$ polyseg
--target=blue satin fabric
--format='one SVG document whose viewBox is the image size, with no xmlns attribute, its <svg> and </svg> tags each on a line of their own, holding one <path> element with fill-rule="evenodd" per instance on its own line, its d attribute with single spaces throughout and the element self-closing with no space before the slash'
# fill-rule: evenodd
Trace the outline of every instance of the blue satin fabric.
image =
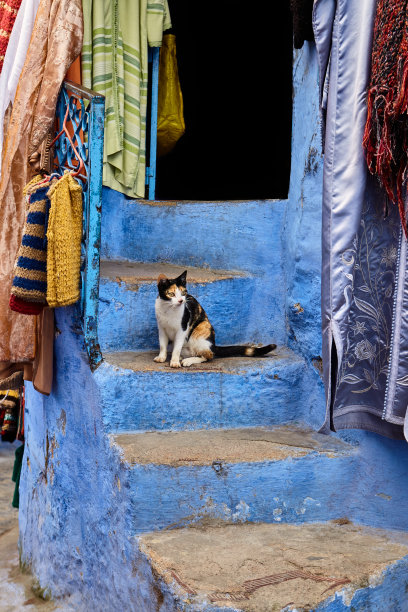
<svg viewBox="0 0 408 612">
<path fill-rule="evenodd" d="M 405 239 L 401 235 L 398 213 L 393 203 L 388 206 L 388 216 L 383 217 L 387 206 L 384 195 L 376 180 L 368 174 L 362 143 L 367 111 L 366 96 L 370 75 L 372 39 L 377 0 L 314 0 L 314 28 L 320 68 L 320 91 L 325 145 L 322 234 L 322 319 L 324 375 L 327 401 L 326 419 L 322 430 L 350 428 L 359 428 L 398 438 L 402 437 L 408 398 L 408 322 L 404 312 L 408 312 L 408 278 L 405 273 L 406 256 Z"/>
</svg>

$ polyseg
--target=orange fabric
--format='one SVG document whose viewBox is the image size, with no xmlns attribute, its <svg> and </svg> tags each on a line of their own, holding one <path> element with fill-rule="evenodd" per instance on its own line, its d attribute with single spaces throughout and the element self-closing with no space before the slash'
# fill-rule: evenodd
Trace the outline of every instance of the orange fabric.
<svg viewBox="0 0 408 612">
<path fill-rule="evenodd" d="M 81 51 L 83 35 L 82 0 L 40 0 L 38 11 L 26 59 L 20 78 L 4 144 L 0 187 L 0 361 L 25 362 L 33 359 L 35 354 L 35 317 L 12 312 L 8 307 L 15 259 L 21 240 L 25 214 L 25 203 L 23 199 L 23 188 L 32 176 L 27 160 L 38 148 L 54 121 L 56 102 L 61 84 L 69 67 Z"/>
<path fill-rule="evenodd" d="M 78 56 L 68 70 L 67 74 L 66 75 L 66 79 L 71 81 L 75 83 L 76 84 L 82 84 L 81 77 L 82 70 L 81 69 L 81 56 Z"/>
</svg>

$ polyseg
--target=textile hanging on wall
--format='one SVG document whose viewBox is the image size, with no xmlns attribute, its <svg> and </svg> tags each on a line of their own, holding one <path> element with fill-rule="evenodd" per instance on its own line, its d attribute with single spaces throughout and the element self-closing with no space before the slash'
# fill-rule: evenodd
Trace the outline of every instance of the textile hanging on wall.
<svg viewBox="0 0 408 612">
<path fill-rule="evenodd" d="M 103 184 L 129 196 L 143 198 L 145 194 L 146 136 L 147 91 L 148 83 L 148 46 L 161 47 L 163 31 L 171 27 L 167 0 L 156 0 L 152 3 L 145 0 L 83 0 L 84 22 L 84 43 L 82 55 L 82 72 L 84 85 L 106 96 Z"/>
<path fill-rule="evenodd" d="M 20 5 L 22 0 L 3 0 L 0 4 L 0 74 L 3 67 L 3 64 L 10 38 Z"/>
<path fill-rule="evenodd" d="M 70 173 L 66 173 L 62 178 L 52 184 L 48 192 L 51 203 L 47 233 L 47 287 L 46 296 L 48 305 L 52 307 L 60 307 L 74 304 L 80 299 L 80 268 L 82 225 L 82 188 Z"/>
<path fill-rule="evenodd" d="M 9 105 L 13 103 L 15 96 L 19 78 L 25 61 L 38 7 L 39 0 L 22 0 L 10 37 L 0 77 L 0 161 L 2 152 L 3 138 L 3 127 L 5 115 Z"/>
<path fill-rule="evenodd" d="M 6 372 L 14 369 L 10 364 L 31 362 L 35 354 L 35 318 L 13 312 L 8 308 L 15 258 L 20 244 L 25 216 L 25 203 L 23 197 L 23 189 L 31 176 L 27 160 L 38 148 L 54 121 L 56 103 L 60 87 L 68 68 L 81 51 L 83 34 L 83 25 L 81 0 L 41 0 L 24 66 L 21 74 L 3 147 L 2 171 L 0 183 L 0 262 L 0 371 Z"/>
<path fill-rule="evenodd" d="M 371 53 L 377 0 L 316 0 L 314 11 L 314 28 L 320 67 L 320 93 L 327 82 L 323 201 L 322 250 L 322 316 L 324 377 L 327 397 L 327 412 L 323 432 L 332 429 L 359 428 L 402 439 L 408 400 L 408 318 L 402 314 L 408 310 L 408 272 L 406 264 L 407 244 L 401 228 L 397 207 L 391 205 L 388 217 L 384 219 L 384 191 L 369 173 L 362 144 L 367 114 L 367 93 L 370 80 Z"/>
<path fill-rule="evenodd" d="M 408 234 L 405 209 L 406 203 L 406 190 L 405 186 L 408 169 L 408 124 L 407 120 L 408 100 L 408 30 L 407 26 L 408 12 L 407 0 L 379 0 L 376 11 L 371 66 L 371 76 L 368 94 L 368 113 L 363 142 L 365 146 L 367 161 L 370 172 L 378 177 L 390 200 L 398 205 L 402 225 L 407 238 Z"/>
</svg>

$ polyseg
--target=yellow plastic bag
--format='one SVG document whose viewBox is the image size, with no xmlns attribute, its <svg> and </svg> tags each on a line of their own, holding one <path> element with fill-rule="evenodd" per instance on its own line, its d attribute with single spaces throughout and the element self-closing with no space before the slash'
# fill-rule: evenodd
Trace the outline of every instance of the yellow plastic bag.
<svg viewBox="0 0 408 612">
<path fill-rule="evenodd" d="M 170 152 L 174 147 L 177 142 L 185 132 L 185 125 L 183 111 L 183 99 L 179 79 L 176 52 L 176 42 L 175 35 L 169 34 L 165 34 L 163 39 L 160 56 L 158 95 L 157 149 L 157 155 L 162 156 Z"/>
</svg>

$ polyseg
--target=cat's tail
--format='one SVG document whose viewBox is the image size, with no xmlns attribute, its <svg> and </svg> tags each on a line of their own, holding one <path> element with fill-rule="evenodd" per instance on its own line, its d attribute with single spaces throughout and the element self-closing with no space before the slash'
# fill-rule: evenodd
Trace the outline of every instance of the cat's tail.
<svg viewBox="0 0 408 612">
<path fill-rule="evenodd" d="M 265 346 L 259 347 L 252 347 L 243 345 L 221 346 L 214 346 L 212 349 L 216 357 L 233 357 L 238 356 L 257 357 L 262 356 L 268 353 L 276 348 L 276 344 L 270 344 Z"/>
</svg>

